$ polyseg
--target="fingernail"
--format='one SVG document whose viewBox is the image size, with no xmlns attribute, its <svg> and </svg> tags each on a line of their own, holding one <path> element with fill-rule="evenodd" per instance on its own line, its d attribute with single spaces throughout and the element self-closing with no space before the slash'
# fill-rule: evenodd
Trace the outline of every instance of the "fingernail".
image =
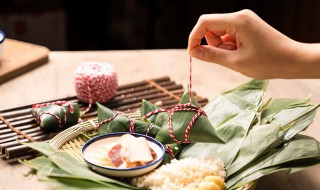
<svg viewBox="0 0 320 190">
<path fill-rule="evenodd" d="M 193 48 L 189 53 L 192 57 L 201 58 L 202 56 L 202 52 L 200 48 Z"/>
</svg>

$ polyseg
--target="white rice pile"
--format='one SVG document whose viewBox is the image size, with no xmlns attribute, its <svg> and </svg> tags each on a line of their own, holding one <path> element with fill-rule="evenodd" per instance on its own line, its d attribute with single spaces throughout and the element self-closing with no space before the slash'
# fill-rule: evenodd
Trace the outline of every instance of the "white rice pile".
<svg viewBox="0 0 320 190">
<path fill-rule="evenodd" d="M 187 158 L 179 160 L 174 160 L 169 164 L 164 165 L 152 172 L 146 175 L 132 179 L 132 184 L 138 187 L 143 187 L 148 188 L 154 190 L 176 190 L 186 188 L 196 188 L 201 181 L 207 176 L 218 176 L 225 180 L 226 174 L 223 163 L 221 159 L 213 158 L 207 158 L 203 160 L 198 159 L 194 158 Z"/>
</svg>

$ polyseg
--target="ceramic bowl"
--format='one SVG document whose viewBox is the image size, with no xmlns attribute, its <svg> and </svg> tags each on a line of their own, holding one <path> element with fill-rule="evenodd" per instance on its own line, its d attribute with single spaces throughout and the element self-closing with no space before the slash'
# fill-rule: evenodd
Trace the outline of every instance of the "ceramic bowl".
<svg viewBox="0 0 320 190">
<path fill-rule="evenodd" d="M 114 177 L 126 177 L 124 178 L 140 176 L 147 173 L 153 170 L 160 164 L 164 157 L 165 153 L 165 149 L 163 145 L 155 139 L 145 135 L 134 133 L 129 133 L 130 134 L 136 137 L 144 137 L 148 140 L 149 145 L 154 151 L 157 155 L 157 159 L 149 164 L 137 167 L 123 169 L 121 168 L 115 168 L 102 166 L 95 163 L 94 164 L 90 155 L 94 155 L 97 150 L 109 143 L 113 143 L 117 141 L 123 134 L 129 134 L 126 132 L 118 132 L 116 133 L 111 133 L 99 136 L 92 139 L 86 142 L 83 146 L 81 152 L 83 158 L 89 167 L 93 170 L 101 174 Z"/>
</svg>

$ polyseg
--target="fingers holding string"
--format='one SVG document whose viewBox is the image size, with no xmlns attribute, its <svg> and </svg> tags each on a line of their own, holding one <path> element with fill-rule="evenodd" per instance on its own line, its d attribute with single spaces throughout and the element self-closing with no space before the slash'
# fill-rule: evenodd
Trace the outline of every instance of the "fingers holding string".
<svg viewBox="0 0 320 190">
<path fill-rule="evenodd" d="M 224 46 L 223 48 L 219 47 L 216 47 L 208 45 L 202 45 L 193 49 L 192 50 L 190 53 L 191 56 L 197 59 L 199 59 L 203 61 L 210 62 L 225 66 L 230 68 L 234 67 L 233 65 L 238 54 L 237 55 L 237 51 L 230 51 L 231 47 L 226 47 L 229 45 L 223 44 L 219 46 Z"/>
<path fill-rule="evenodd" d="M 232 32 L 233 30 L 230 29 L 231 24 L 234 22 L 234 13 L 228 13 L 226 14 L 220 14 L 202 15 L 199 19 L 195 26 L 192 30 L 189 36 L 188 47 L 188 49 L 189 53 L 192 49 L 201 45 L 201 39 L 206 36 L 207 32 L 215 32 L 219 31 L 217 35 L 217 33 L 214 35 L 221 36 L 223 35 L 221 34 L 228 34 L 233 35 Z"/>
<path fill-rule="evenodd" d="M 228 50 L 235 50 L 237 49 L 237 45 L 235 40 L 229 35 L 222 32 L 220 32 L 220 34 L 217 32 L 214 33 L 210 31 L 208 31 L 205 36 L 206 40 L 208 44 L 208 45 L 212 46 L 217 47 Z"/>
</svg>

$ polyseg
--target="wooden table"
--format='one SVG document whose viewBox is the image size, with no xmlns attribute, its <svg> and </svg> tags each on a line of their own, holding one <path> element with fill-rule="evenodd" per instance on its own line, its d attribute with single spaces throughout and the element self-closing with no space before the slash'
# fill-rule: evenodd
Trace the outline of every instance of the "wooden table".
<svg viewBox="0 0 320 190">
<path fill-rule="evenodd" d="M 74 52 L 51 52 L 49 63 L 5 83 L 0 85 L 0 110 L 7 108 L 75 95 L 74 84 L 74 72 L 77 66 L 85 61 L 103 61 L 108 62 L 114 65 L 117 71 L 119 80 L 119 84 L 123 84 L 157 77 L 168 76 L 179 83 L 186 85 L 189 79 L 189 57 L 185 50 L 136 50 L 132 51 L 96 51 Z M 236 72 L 214 64 L 202 62 L 198 60 L 193 60 L 193 89 L 200 95 L 212 99 L 219 94 L 227 90 L 229 90 L 249 80 L 250 79 Z M 320 189 L 320 166 L 318 165 L 306 170 L 289 176 L 284 172 L 278 173 L 262 178 L 259 183 L 257 189 L 262 190 L 307 190 Z M 320 80 L 271 80 L 265 97 L 281 97 L 302 98 L 312 93 L 312 103 L 320 103 Z M 18 164 L 9 165 L 0 159 L 0 186 L 2 190 L 8 189 L 12 190 L 21 189 L 27 190 L 46 189 L 50 189 L 44 184 L 39 182 L 34 178 L 26 178 L 22 175 L 27 173 L 28 169 L 22 165 Z M 318 115 L 313 123 L 305 133 L 320 140 L 320 115 Z"/>
</svg>

